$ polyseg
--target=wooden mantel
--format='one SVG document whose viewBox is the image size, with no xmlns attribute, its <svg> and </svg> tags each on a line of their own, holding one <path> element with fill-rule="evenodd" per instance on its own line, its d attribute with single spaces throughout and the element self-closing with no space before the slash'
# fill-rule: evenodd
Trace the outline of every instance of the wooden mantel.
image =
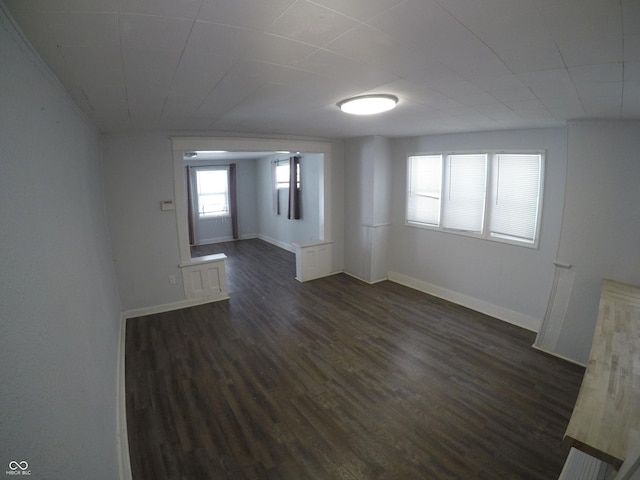
<svg viewBox="0 0 640 480">
<path fill-rule="evenodd" d="M 589 360 L 577 401 L 564 438 L 565 443 L 618 468 L 627 456 L 630 446 L 640 438 L 640 288 L 605 279 L 602 288 L 597 321 Z"/>
</svg>

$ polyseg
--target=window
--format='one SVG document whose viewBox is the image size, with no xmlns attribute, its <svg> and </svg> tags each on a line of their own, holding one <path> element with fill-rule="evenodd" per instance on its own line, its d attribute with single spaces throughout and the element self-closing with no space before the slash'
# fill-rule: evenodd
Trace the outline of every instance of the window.
<svg viewBox="0 0 640 480">
<path fill-rule="evenodd" d="M 537 247 L 539 219 L 542 198 L 543 154 L 538 152 L 532 153 L 504 153 L 480 152 L 460 154 L 415 155 L 408 157 L 407 224 L 494 240 L 527 245 Z"/>
<path fill-rule="evenodd" d="M 289 188 L 290 162 L 287 158 L 287 160 L 280 160 L 275 163 L 275 177 L 276 189 Z M 297 187 L 300 188 L 300 169 L 299 167 L 296 173 Z"/>
<path fill-rule="evenodd" d="M 220 217 L 229 216 L 229 190 L 228 167 L 197 167 L 195 170 L 195 178 L 197 198 L 197 210 L 199 217 Z"/>
</svg>

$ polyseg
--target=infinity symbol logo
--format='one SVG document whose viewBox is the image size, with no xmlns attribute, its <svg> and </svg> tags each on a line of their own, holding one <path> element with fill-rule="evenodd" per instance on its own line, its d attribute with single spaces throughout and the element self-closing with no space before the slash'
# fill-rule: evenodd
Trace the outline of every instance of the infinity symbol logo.
<svg viewBox="0 0 640 480">
<path fill-rule="evenodd" d="M 22 462 L 14 461 L 10 461 L 8 465 L 9 469 L 14 471 L 19 469 L 24 471 L 28 469 L 28 465 L 29 466 L 27 461 L 20 461 Z"/>
</svg>

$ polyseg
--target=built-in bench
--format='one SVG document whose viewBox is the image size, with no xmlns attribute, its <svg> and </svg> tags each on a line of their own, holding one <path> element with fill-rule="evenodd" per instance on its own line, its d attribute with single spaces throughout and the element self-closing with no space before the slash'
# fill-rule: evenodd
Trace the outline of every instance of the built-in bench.
<svg viewBox="0 0 640 480">
<path fill-rule="evenodd" d="M 180 267 L 182 271 L 185 294 L 188 299 L 192 300 L 215 301 L 229 298 L 226 277 L 225 265 L 226 255 L 220 253 L 199 257 L 195 257 L 186 262 L 181 263 Z"/>
</svg>

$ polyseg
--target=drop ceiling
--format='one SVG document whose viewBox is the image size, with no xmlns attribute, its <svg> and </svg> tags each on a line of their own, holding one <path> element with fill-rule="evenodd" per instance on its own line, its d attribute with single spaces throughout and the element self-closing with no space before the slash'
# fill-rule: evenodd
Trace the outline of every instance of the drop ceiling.
<svg viewBox="0 0 640 480">
<path fill-rule="evenodd" d="M 568 119 L 640 119 L 640 0 L 63 0 L 4 0 L 26 37 L 82 110 L 104 132 L 143 131 L 223 132 L 341 138 L 368 135 L 406 136 L 437 133 L 563 126 Z M 378 116 L 358 117 L 341 113 L 335 104 L 346 97 L 371 93 L 391 93 L 401 99 L 396 109 Z"/>
</svg>

